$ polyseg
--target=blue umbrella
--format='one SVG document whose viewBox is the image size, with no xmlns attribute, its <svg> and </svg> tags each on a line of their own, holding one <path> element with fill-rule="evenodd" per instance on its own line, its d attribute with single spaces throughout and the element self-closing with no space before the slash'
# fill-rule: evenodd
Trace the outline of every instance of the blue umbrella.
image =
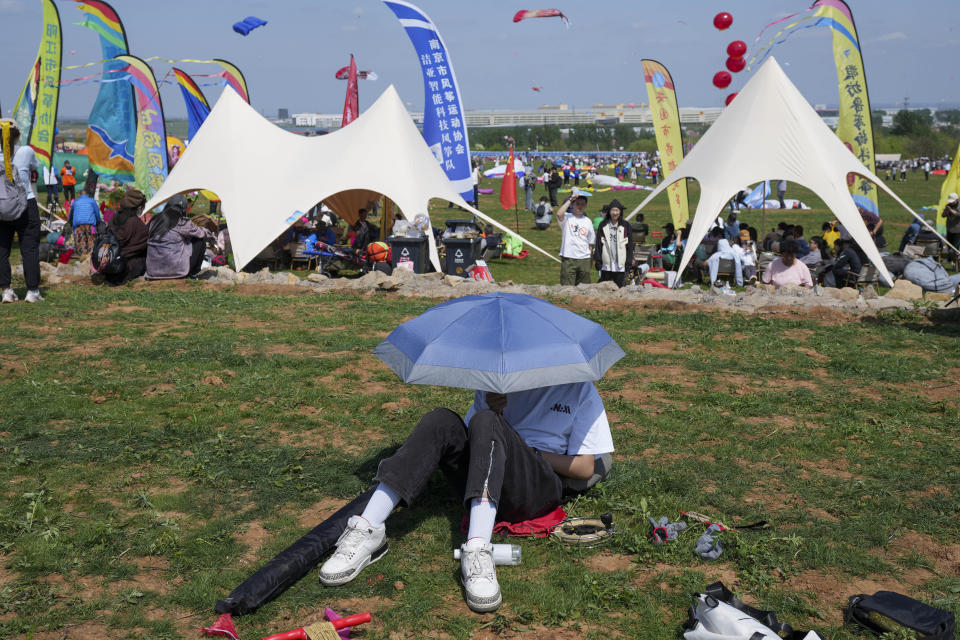
<svg viewBox="0 0 960 640">
<path fill-rule="evenodd" d="M 626 354 L 600 325 L 538 298 L 522 294 L 494 293 L 462 297 L 440 304 L 396 328 L 374 351 L 403 381 L 416 384 L 428 384 L 505 393 L 563 384 L 598 380 L 610 366 Z"/>
</svg>

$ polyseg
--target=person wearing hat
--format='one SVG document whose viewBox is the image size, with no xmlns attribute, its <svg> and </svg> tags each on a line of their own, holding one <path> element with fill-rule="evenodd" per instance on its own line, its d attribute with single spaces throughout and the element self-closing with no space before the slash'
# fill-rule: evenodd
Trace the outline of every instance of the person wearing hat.
<svg viewBox="0 0 960 640">
<path fill-rule="evenodd" d="M 567 198 L 557 211 L 557 221 L 561 228 L 562 238 L 560 253 L 561 265 L 560 284 L 573 286 L 583 283 L 590 284 L 591 258 L 591 247 L 595 242 L 596 235 L 592 222 L 585 214 L 587 203 L 587 196 L 580 194 L 574 194 Z M 572 214 L 568 214 L 568 210 L 572 210 Z"/>
<path fill-rule="evenodd" d="M 146 277 L 151 280 L 166 279 L 176 279 L 195 276 L 200 271 L 205 253 L 206 241 L 214 241 L 213 234 L 207 229 L 199 227 L 188 217 L 187 212 L 189 204 L 185 196 L 177 194 L 168 201 L 161 213 L 152 218 L 148 226 L 148 234 L 146 264 Z"/>
<path fill-rule="evenodd" d="M 619 287 L 623 287 L 626 279 L 626 269 L 633 265 L 633 257 L 634 247 L 631 228 L 622 218 L 623 212 L 623 206 L 617 199 L 613 199 L 606 208 L 606 216 L 599 225 L 596 232 L 596 241 L 594 251 L 594 260 L 596 268 L 600 271 L 599 282 L 612 281 Z"/>
<path fill-rule="evenodd" d="M 144 275 L 146 271 L 146 265 L 148 234 L 147 228 L 140 217 L 146 200 L 144 194 L 136 189 L 128 189 L 119 200 L 118 210 L 109 221 L 108 227 L 114 234 L 120 248 L 120 252 L 124 259 L 124 271 L 117 274 L 105 274 L 105 280 L 112 285 L 118 285 Z"/>
<path fill-rule="evenodd" d="M 950 193 L 947 199 L 947 203 L 944 209 L 943 214 L 946 226 L 946 238 L 949 243 L 956 247 L 960 247 L 960 196 L 956 193 Z"/>
</svg>

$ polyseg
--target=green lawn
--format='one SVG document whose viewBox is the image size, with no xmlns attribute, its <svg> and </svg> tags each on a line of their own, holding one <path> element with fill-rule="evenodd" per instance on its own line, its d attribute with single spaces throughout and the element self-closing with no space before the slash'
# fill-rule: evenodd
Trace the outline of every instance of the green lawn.
<svg viewBox="0 0 960 640">
<path fill-rule="evenodd" d="M 851 594 L 892 588 L 960 613 L 960 400 L 960 327 L 904 312 L 876 319 L 661 312 L 633 305 L 594 310 L 575 299 L 558 301 L 603 324 L 629 354 L 598 384 L 611 418 L 617 449 L 613 476 L 598 491 L 568 506 L 572 516 L 612 512 L 620 532 L 609 547 L 578 552 L 545 540 L 523 541 L 523 565 L 499 570 L 505 604 L 497 614 L 474 615 L 463 605 L 450 550 L 462 541 L 458 502 L 437 478 L 417 507 L 399 511 L 389 522 L 390 554 L 348 586 L 324 589 L 312 572 L 272 604 L 236 621 L 243 639 L 255 638 L 312 622 L 325 605 L 345 613 L 372 610 L 375 621 L 354 636 L 361 638 L 677 638 L 692 594 L 719 577 L 757 606 L 772 608 L 797 627 L 814 626 L 831 640 L 858 637 L 842 629 L 840 608 Z M 215 290 L 194 281 L 108 288 L 65 286 L 49 289 L 45 305 L 3 305 L 0 314 L 0 638 L 195 638 L 197 627 L 214 620 L 212 605 L 271 557 L 367 486 L 379 460 L 401 442 L 423 411 L 442 404 L 464 412 L 472 395 L 467 391 L 402 385 L 370 352 L 390 329 L 434 303 L 379 294 L 355 297 L 297 292 L 288 296 L 246 296 L 244 288 Z M 699 527 L 665 548 L 648 544 L 645 515 L 677 517 L 679 510 L 704 512 L 729 524 L 767 519 L 770 530 L 724 535 L 725 552 L 718 562 L 702 562 L 691 553 Z"/>
</svg>

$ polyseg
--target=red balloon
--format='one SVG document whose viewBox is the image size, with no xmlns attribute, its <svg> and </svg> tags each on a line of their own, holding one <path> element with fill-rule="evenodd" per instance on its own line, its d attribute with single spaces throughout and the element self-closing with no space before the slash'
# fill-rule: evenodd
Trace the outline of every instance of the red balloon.
<svg viewBox="0 0 960 640">
<path fill-rule="evenodd" d="M 741 57 L 746 53 L 747 49 L 746 43 L 740 40 L 737 40 L 730 43 L 727 48 L 727 52 L 729 56 L 734 58 Z"/>
<path fill-rule="evenodd" d="M 714 86 L 720 89 L 724 89 L 730 85 L 732 80 L 732 76 L 728 72 L 724 71 L 720 71 L 715 74 L 713 78 L 713 82 Z"/>
<path fill-rule="evenodd" d="M 732 15 L 727 12 L 722 12 L 717 14 L 714 18 L 713 23 L 715 27 L 719 30 L 724 30 L 728 28 L 732 25 L 733 19 Z"/>
<path fill-rule="evenodd" d="M 730 71 L 735 73 L 740 71 L 745 68 L 745 60 L 741 57 L 729 57 L 726 61 L 726 68 Z"/>
<path fill-rule="evenodd" d="M 735 99 L 739 92 L 735 92 L 728 95 L 725 101 L 725 105 L 729 106 L 731 102 Z"/>
</svg>

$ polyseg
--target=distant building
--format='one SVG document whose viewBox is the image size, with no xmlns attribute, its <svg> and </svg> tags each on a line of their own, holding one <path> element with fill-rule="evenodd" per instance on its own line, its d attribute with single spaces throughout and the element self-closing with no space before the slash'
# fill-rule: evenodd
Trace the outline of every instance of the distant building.
<svg viewBox="0 0 960 640">
<path fill-rule="evenodd" d="M 284 121 L 290 118 L 289 114 L 289 110 L 286 108 L 278 108 L 278 120 Z"/>
</svg>

